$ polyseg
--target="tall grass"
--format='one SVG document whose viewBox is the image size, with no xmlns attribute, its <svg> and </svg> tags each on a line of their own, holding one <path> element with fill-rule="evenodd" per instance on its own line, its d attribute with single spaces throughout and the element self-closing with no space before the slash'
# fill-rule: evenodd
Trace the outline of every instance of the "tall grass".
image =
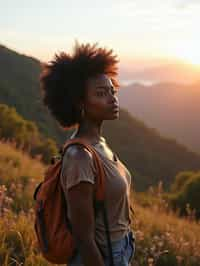
<svg viewBox="0 0 200 266">
<path fill-rule="evenodd" d="M 133 223 L 132 227 L 135 232 L 137 245 L 136 258 L 134 265 L 149 265 L 174 266 L 178 265 L 183 266 L 196 266 L 200 265 L 200 222 L 196 221 L 193 216 L 185 218 L 179 218 L 177 214 L 171 211 L 159 195 L 155 195 L 154 199 L 151 204 L 143 206 L 140 203 L 141 197 L 136 196 L 135 198 L 133 194 L 131 196 L 135 209 L 135 214 L 132 218 Z M 144 203 L 144 198 L 141 202 Z M 145 196 L 143 193 L 143 199 Z"/>
<path fill-rule="evenodd" d="M 22 150 L 17 150 L 15 147 L 15 143 L 13 142 L 4 142 L 0 141 L 0 181 L 6 182 L 10 182 L 15 181 L 21 176 L 28 176 L 29 178 L 40 179 L 44 172 L 45 167 L 44 166 L 39 159 L 32 159 L 28 154 L 23 152 Z"/>
</svg>

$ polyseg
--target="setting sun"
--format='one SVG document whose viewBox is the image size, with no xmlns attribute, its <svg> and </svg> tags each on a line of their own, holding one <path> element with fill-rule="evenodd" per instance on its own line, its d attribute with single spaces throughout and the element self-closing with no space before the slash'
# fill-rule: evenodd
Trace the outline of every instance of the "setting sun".
<svg viewBox="0 0 200 266">
<path fill-rule="evenodd" d="M 175 58 L 177 58 L 186 62 L 193 65 L 198 66 L 200 67 L 200 40 L 193 38 L 191 38 L 187 40 L 181 39 L 183 40 L 177 40 L 170 44 L 168 44 L 168 48 L 167 50 L 168 56 Z"/>
<path fill-rule="evenodd" d="M 178 56 L 189 63 L 190 63 L 194 65 L 200 66 L 200 46 L 198 42 L 193 41 L 193 43 L 190 43 L 192 42 L 186 44 L 184 48 L 184 46 L 182 47 L 180 46 L 177 52 L 177 56 Z"/>
</svg>

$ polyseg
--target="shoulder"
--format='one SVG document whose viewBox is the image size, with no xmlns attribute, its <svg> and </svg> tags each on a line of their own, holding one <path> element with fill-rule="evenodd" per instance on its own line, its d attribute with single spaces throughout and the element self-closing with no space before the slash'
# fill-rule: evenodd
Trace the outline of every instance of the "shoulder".
<svg viewBox="0 0 200 266">
<path fill-rule="evenodd" d="M 92 155 L 86 148 L 81 145 L 77 144 L 75 144 L 70 146 L 65 150 L 64 157 L 64 162 L 65 160 L 82 161 L 92 161 Z"/>
<path fill-rule="evenodd" d="M 67 190 L 83 181 L 85 181 L 89 182 L 93 184 L 95 183 L 96 169 L 92 158 L 92 154 L 83 146 L 78 144 L 74 144 L 74 145 L 69 146 L 65 151 L 63 158 L 62 166 L 61 171 L 61 181 L 65 190 L 67 189 Z"/>
</svg>

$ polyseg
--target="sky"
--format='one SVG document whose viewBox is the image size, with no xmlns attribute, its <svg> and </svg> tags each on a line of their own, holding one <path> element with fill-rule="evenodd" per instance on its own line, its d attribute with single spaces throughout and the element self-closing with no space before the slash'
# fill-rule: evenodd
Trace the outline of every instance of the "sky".
<svg viewBox="0 0 200 266">
<path fill-rule="evenodd" d="M 61 51 L 65 51 L 70 52 L 76 40 L 80 42 L 88 42 L 93 43 L 98 42 L 100 46 L 113 49 L 118 55 L 121 61 L 125 64 L 137 60 L 146 62 L 154 60 L 154 58 L 163 58 L 167 59 L 172 58 L 183 60 L 193 64 L 200 65 L 200 35 L 199 31 L 200 19 L 200 0 L 97 0 L 72 1 L 64 0 L 0 0 L 0 43 L 20 52 L 37 58 L 43 61 L 47 61 L 51 60 L 54 54 Z"/>
</svg>

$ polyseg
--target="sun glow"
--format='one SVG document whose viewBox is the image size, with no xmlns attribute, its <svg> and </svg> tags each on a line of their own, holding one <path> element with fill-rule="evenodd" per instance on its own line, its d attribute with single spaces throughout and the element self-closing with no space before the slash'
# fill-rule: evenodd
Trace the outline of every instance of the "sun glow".
<svg viewBox="0 0 200 266">
<path fill-rule="evenodd" d="M 177 58 L 179 58 L 193 65 L 198 66 L 200 67 L 200 40 L 196 38 L 196 39 L 195 38 L 177 43 L 176 47 L 173 47 L 171 50 L 171 55 L 172 55 Z"/>
<path fill-rule="evenodd" d="M 187 53 L 182 54 L 182 57 L 184 61 L 188 61 L 187 62 L 200 67 L 200 50 L 198 51 L 197 49 L 196 51 L 194 50 L 192 51 L 191 51 Z"/>
</svg>

